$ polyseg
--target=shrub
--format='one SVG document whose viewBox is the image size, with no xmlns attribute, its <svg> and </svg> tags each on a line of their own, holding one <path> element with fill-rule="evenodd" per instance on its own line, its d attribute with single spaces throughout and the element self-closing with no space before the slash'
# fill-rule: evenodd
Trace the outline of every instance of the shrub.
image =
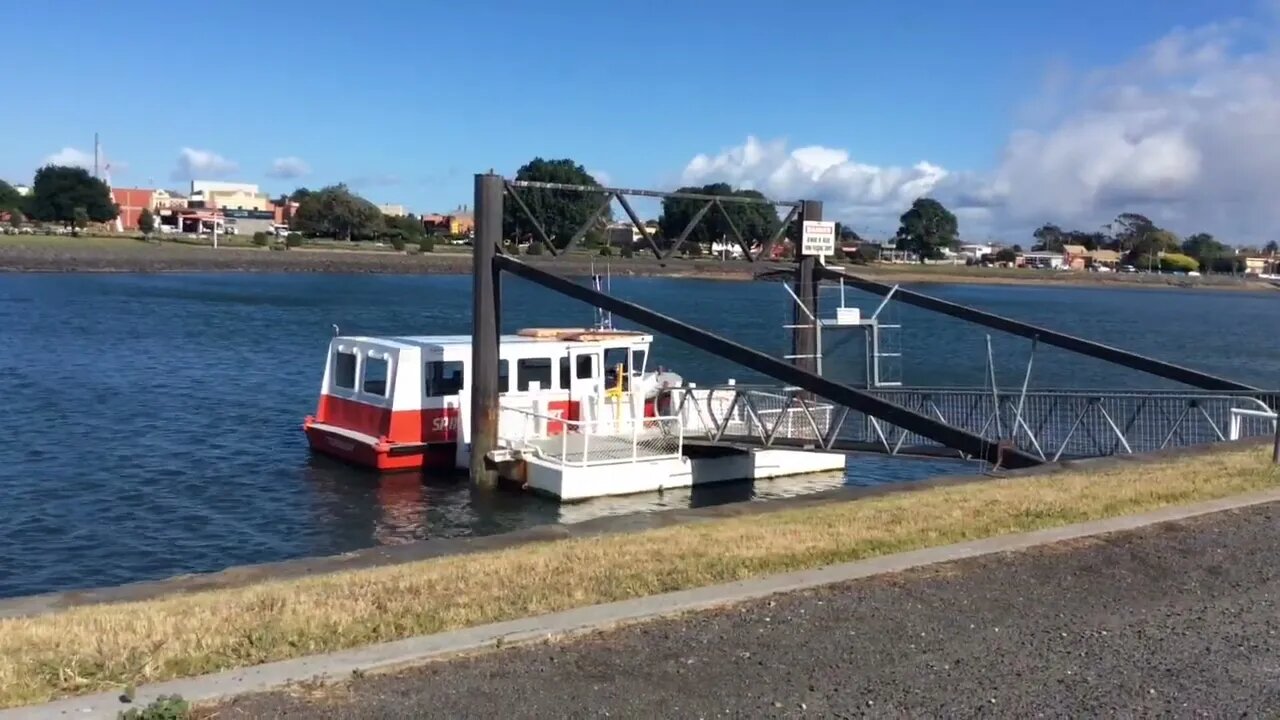
<svg viewBox="0 0 1280 720">
<path fill-rule="evenodd" d="M 633 248 L 629 245 L 627 245 L 622 248 L 620 253 L 621 257 L 626 258 L 631 258 L 635 255 Z"/>
<path fill-rule="evenodd" d="M 296 232 L 289 232 L 285 239 L 286 246 L 292 248 L 301 246 L 303 242 L 303 238 L 301 234 Z"/>
<path fill-rule="evenodd" d="M 397 235 L 391 238 L 390 242 L 393 248 L 397 251 L 403 251 L 406 246 L 405 240 L 401 237 Z"/>
<path fill-rule="evenodd" d="M 542 255 L 544 251 L 544 247 L 542 243 L 538 241 L 530 243 L 525 252 L 526 255 L 535 256 Z"/>
<path fill-rule="evenodd" d="M 1181 271 L 1186 272 L 1199 270 L 1201 264 L 1195 259 L 1186 255 L 1175 253 L 1166 253 L 1159 261 L 1160 269 L 1167 271 Z"/>
<path fill-rule="evenodd" d="M 253 244 L 257 246 L 264 247 L 269 244 L 269 235 L 265 232 L 260 231 L 253 234 L 252 239 Z"/>
<path fill-rule="evenodd" d="M 609 257 L 613 255 L 612 248 L 606 245 L 601 247 L 600 248 L 598 254 L 603 257 Z"/>
<path fill-rule="evenodd" d="M 434 240 L 430 237 L 428 237 L 419 242 L 418 247 L 419 251 L 425 253 L 433 252 L 435 244 Z"/>
<path fill-rule="evenodd" d="M 190 704 L 178 695 L 162 696 L 143 708 L 133 708 L 117 715 L 122 720 L 183 720 L 190 716 Z"/>
</svg>

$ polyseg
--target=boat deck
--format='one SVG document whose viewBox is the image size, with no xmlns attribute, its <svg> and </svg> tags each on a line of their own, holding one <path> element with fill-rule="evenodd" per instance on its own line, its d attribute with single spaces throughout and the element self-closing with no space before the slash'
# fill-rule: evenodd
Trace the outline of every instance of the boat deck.
<svg viewBox="0 0 1280 720">
<path fill-rule="evenodd" d="M 524 447 L 535 450 L 540 456 L 566 464 L 602 463 L 677 455 L 680 448 L 680 439 L 658 431 L 647 430 L 634 435 L 629 433 L 616 435 L 568 433 L 546 438 L 529 439 L 523 442 Z"/>
</svg>

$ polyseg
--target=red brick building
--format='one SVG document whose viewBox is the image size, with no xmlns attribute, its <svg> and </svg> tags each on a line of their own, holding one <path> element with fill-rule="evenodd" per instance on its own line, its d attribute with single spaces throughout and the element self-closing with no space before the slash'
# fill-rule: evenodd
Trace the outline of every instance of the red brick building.
<svg viewBox="0 0 1280 720">
<path fill-rule="evenodd" d="M 138 230 L 138 218 L 144 208 L 153 209 L 154 197 L 154 191 L 149 189 L 125 188 L 111 188 L 112 201 L 118 206 L 121 226 L 125 231 Z"/>
</svg>

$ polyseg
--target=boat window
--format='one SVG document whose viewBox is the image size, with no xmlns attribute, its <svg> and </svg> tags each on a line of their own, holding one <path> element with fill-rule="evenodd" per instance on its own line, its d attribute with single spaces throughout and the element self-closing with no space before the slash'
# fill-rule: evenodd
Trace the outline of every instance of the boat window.
<svg viewBox="0 0 1280 720">
<path fill-rule="evenodd" d="M 499 368 L 498 389 L 500 393 L 510 391 L 509 374 L 509 360 L 502 358 L 499 362 Z"/>
<path fill-rule="evenodd" d="M 354 353 L 340 351 L 335 355 L 334 384 L 337 388 L 354 389 L 356 384 L 356 371 L 357 359 Z"/>
<path fill-rule="evenodd" d="M 363 383 L 362 387 L 364 393 L 382 396 L 387 396 L 388 362 L 385 358 L 367 357 L 364 363 Z"/>
<path fill-rule="evenodd" d="M 577 357 L 576 377 L 579 379 L 591 379 L 597 376 L 595 368 L 595 355 L 584 354 Z"/>
<path fill-rule="evenodd" d="M 627 347 L 618 347 L 605 349 L 604 356 L 605 381 L 608 389 L 612 389 L 616 387 L 618 383 L 617 367 L 621 366 L 624 377 L 628 371 L 628 359 L 629 353 Z"/>
<path fill-rule="evenodd" d="M 638 375 L 645 372 L 647 360 L 647 349 L 633 348 L 631 352 L 631 367 L 633 375 Z"/>
<path fill-rule="evenodd" d="M 556 389 L 557 386 L 553 383 L 552 371 L 553 367 L 550 358 L 526 358 L 517 360 L 516 382 L 518 391 L 528 391 L 532 383 L 537 382 L 541 389 Z"/>
<path fill-rule="evenodd" d="M 558 369 L 560 386 L 567 388 L 570 387 L 570 381 L 571 377 L 570 372 L 569 357 L 566 355 L 559 358 Z"/>
<path fill-rule="evenodd" d="M 430 361 L 425 364 L 424 385 L 426 397 L 437 397 L 457 395 L 461 393 L 464 385 L 464 363 L 460 361 Z"/>
</svg>

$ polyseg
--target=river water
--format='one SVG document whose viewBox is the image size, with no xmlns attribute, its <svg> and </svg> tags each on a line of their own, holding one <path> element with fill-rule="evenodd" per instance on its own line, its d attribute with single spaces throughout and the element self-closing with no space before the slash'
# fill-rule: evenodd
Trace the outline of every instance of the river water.
<svg viewBox="0 0 1280 720">
<path fill-rule="evenodd" d="M 844 477 L 784 480 L 565 505 L 513 492 L 473 494 L 464 478 L 408 475 L 380 477 L 309 455 L 299 424 L 314 408 L 327 343 L 335 323 L 346 334 L 468 333 L 471 280 L 458 276 L 204 274 L 0 275 L 0 383 L 5 389 L 0 422 L 0 597 L 125 582 L 441 536 L 478 535 L 593 516 L 790 495 L 838 485 L 901 482 L 970 469 L 965 463 L 854 456 Z M 1280 385 L 1280 298 L 1266 293 L 982 286 L 929 286 L 930 293 L 1260 385 Z M 788 299 L 781 284 L 615 277 L 612 292 L 777 355 L 787 352 Z M 882 317 L 903 324 L 901 375 L 911 385 L 984 385 L 987 362 L 984 330 L 891 303 Z M 1144 376 L 1042 347 L 1036 354 L 1033 385 L 1087 387 L 1164 387 Z M 591 309 L 511 278 L 504 289 L 505 329 L 591 323 Z M 756 379 L 685 345 L 659 338 L 651 359 L 701 383 Z M 826 374 L 855 382 L 863 378 L 861 337 L 827 334 Z M 998 384 L 1019 383 L 1029 350 L 1028 341 L 999 337 L 993 340 Z M 879 300 L 850 292 L 847 301 L 871 311 Z"/>
</svg>

